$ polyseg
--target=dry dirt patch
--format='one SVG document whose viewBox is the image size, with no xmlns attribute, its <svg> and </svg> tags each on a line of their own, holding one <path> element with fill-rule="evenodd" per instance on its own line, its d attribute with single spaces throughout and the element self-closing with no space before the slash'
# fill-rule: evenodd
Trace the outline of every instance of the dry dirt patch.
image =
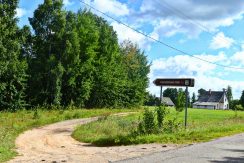
<svg viewBox="0 0 244 163">
<path fill-rule="evenodd" d="M 50 162 L 54 163 L 69 162 L 74 162 L 95 163 L 93 162 L 101 163 L 120 160 L 128 158 L 136 157 L 151 153 L 173 149 L 178 147 L 175 145 L 167 145 L 167 146 L 160 144 L 149 144 L 126 146 L 100 147 L 92 146 L 91 144 L 78 142 L 71 137 L 72 132 L 77 125 L 82 124 L 88 123 L 94 121 L 98 119 L 98 117 L 91 118 L 86 118 L 82 119 L 70 120 L 49 125 L 42 127 L 36 128 L 25 132 L 19 136 L 16 140 L 16 149 L 19 154 L 18 156 L 9 162 L 24 162 L 22 163 L 31 162 Z"/>
</svg>

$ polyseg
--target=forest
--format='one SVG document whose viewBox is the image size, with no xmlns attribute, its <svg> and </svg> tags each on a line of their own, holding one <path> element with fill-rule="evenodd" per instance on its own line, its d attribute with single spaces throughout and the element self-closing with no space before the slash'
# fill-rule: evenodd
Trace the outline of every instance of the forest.
<svg viewBox="0 0 244 163">
<path fill-rule="evenodd" d="M 22 108 L 31 108 L 39 106 L 60 106 L 64 107 L 72 105 L 76 107 L 95 108 L 110 107 L 108 108 L 141 106 L 143 104 L 147 94 L 146 90 L 149 81 L 148 76 L 150 69 L 150 65 L 144 52 L 135 44 L 128 40 L 119 43 L 117 35 L 112 26 L 106 20 L 86 9 L 81 9 L 76 13 L 64 10 L 62 0 L 45 0 L 34 12 L 33 17 L 29 18 L 29 22 L 31 26 L 26 25 L 20 28 L 17 24 L 16 9 L 18 6 L 18 0 L 4 1 L 6 0 L 0 0 L 0 106 L 0 110 L 6 110 L 15 111 Z"/>
</svg>

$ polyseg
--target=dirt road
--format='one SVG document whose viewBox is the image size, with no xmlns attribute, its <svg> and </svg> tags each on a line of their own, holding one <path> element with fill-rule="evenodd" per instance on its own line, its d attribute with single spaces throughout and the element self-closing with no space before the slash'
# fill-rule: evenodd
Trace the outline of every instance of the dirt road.
<svg viewBox="0 0 244 163">
<path fill-rule="evenodd" d="M 160 144 L 153 144 L 130 146 L 102 147 L 96 147 L 86 143 L 81 143 L 75 140 L 71 136 L 72 132 L 77 125 L 91 122 L 96 120 L 99 119 L 96 117 L 92 118 L 88 118 L 75 120 L 71 120 L 57 123 L 33 129 L 25 132 L 18 137 L 16 141 L 17 153 L 18 151 L 19 155 L 8 163 L 24 162 L 22 163 L 31 162 L 50 162 L 54 163 L 67 162 L 72 163 L 70 162 L 101 163 L 120 160 L 128 158 L 141 156 L 145 154 L 149 154 L 155 152 L 164 151 L 176 148 L 178 147 L 173 145 L 165 147 L 164 145 Z"/>
</svg>

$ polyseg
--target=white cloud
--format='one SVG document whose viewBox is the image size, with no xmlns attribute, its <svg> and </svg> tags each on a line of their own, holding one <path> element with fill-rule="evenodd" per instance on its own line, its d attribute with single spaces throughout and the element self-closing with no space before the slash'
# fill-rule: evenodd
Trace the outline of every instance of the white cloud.
<svg viewBox="0 0 244 163">
<path fill-rule="evenodd" d="M 240 52 L 235 53 L 232 58 L 232 60 L 237 62 L 244 66 L 244 51 L 240 51 Z"/>
<path fill-rule="evenodd" d="M 27 14 L 27 10 L 26 10 L 22 8 L 17 8 L 16 11 L 16 17 L 20 18 Z"/>
<path fill-rule="evenodd" d="M 235 81 L 231 79 L 233 78 L 228 77 L 230 70 L 225 70 L 224 74 L 222 68 L 220 72 L 216 70 L 220 68 L 215 65 L 204 62 L 191 57 L 186 55 L 176 55 L 178 56 L 157 59 L 152 62 L 151 71 L 149 75 L 150 81 L 149 90 L 151 93 L 159 95 L 159 88 L 155 86 L 152 82 L 157 78 L 177 78 L 190 77 L 195 79 L 195 87 L 190 89 L 191 92 L 197 92 L 198 89 L 203 88 L 207 90 L 210 89 L 218 91 L 222 90 L 222 88 L 227 88 L 228 85 L 232 85 L 234 98 L 239 98 L 244 87 L 244 81 Z M 208 60 L 214 62 L 226 62 L 228 59 L 225 54 L 221 52 L 217 55 L 209 55 L 204 54 L 198 55 L 194 55 L 197 57 Z M 240 73 L 240 78 L 242 73 Z"/>
<path fill-rule="evenodd" d="M 179 1 L 165 0 L 164 1 L 158 0 L 151 1 L 147 0 L 143 0 L 142 4 L 139 11 L 134 13 L 135 20 L 139 22 L 150 22 L 155 27 L 155 31 L 159 33 L 160 36 L 172 36 L 178 33 L 186 34 L 189 38 L 196 37 L 203 31 L 212 32 L 218 31 L 218 28 L 232 25 L 235 20 L 241 19 L 244 12 L 244 1 L 242 0 L 231 1 L 227 0 L 219 0 L 215 1 L 209 0 L 202 1 L 190 0 Z"/>
<path fill-rule="evenodd" d="M 150 46 L 150 42 L 152 42 L 152 40 L 150 40 L 144 36 L 125 26 L 116 22 L 111 23 L 111 24 L 116 32 L 118 36 L 119 42 L 123 42 L 125 40 L 129 40 L 139 45 L 139 47 L 145 50 L 149 50 L 151 48 Z M 156 39 L 158 38 L 158 35 L 154 33 L 153 33 L 149 35 L 152 35 L 150 36 Z"/>
<path fill-rule="evenodd" d="M 124 16 L 129 14 L 129 10 L 126 4 L 124 4 L 116 0 L 93 0 L 95 1 L 90 0 L 86 0 L 86 3 L 90 4 L 97 9 L 103 12 L 112 14 L 116 16 Z"/>
<path fill-rule="evenodd" d="M 231 38 L 225 36 L 223 32 L 219 32 L 216 36 L 214 36 L 211 42 L 210 47 L 210 48 L 215 49 L 225 48 L 229 49 L 232 45 L 234 42 L 235 41 Z"/>
<path fill-rule="evenodd" d="M 72 0 L 63 0 L 63 4 L 66 6 L 69 6 L 74 4 L 75 3 L 70 1 Z"/>
</svg>

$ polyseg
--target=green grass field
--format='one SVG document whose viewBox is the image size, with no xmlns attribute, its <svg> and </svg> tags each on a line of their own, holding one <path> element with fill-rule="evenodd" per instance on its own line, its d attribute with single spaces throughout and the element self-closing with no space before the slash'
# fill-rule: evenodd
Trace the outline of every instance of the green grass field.
<svg viewBox="0 0 244 163">
<path fill-rule="evenodd" d="M 179 120 L 182 125 L 179 130 L 171 133 L 163 132 L 165 133 L 155 134 L 134 136 L 131 132 L 137 128 L 138 121 L 138 117 L 141 116 L 142 112 L 125 117 L 115 117 L 111 116 L 104 120 L 103 120 L 80 126 L 75 130 L 72 136 L 77 140 L 84 142 L 87 142 L 102 146 L 113 145 L 127 145 L 132 144 L 155 143 L 168 143 L 185 144 L 208 141 L 220 137 L 227 136 L 239 133 L 244 132 L 244 112 L 238 112 L 237 117 L 235 117 L 234 111 L 214 110 L 189 109 L 188 114 L 188 126 L 185 131 L 183 124 L 184 115 L 184 111 L 177 115 Z M 176 116 L 176 112 L 172 108 L 170 114 L 168 118 Z"/>
<path fill-rule="evenodd" d="M 39 109 L 37 112 L 31 111 L 22 110 L 15 113 L 4 112 L 0 112 L 0 162 L 2 162 L 8 160 L 12 158 L 17 154 L 14 150 L 15 144 L 15 140 L 18 135 L 24 131 L 28 130 L 35 127 L 41 126 L 52 123 L 65 120 L 79 118 L 84 118 L 96 116 L 101 115 L 107 115 L 116 113 L 121 112 L 127 112 L 132 110 L 126 109 L 97 109 L 87 110 L 83 109 L 71 110 L 43 110 Z"/>
</svg>

